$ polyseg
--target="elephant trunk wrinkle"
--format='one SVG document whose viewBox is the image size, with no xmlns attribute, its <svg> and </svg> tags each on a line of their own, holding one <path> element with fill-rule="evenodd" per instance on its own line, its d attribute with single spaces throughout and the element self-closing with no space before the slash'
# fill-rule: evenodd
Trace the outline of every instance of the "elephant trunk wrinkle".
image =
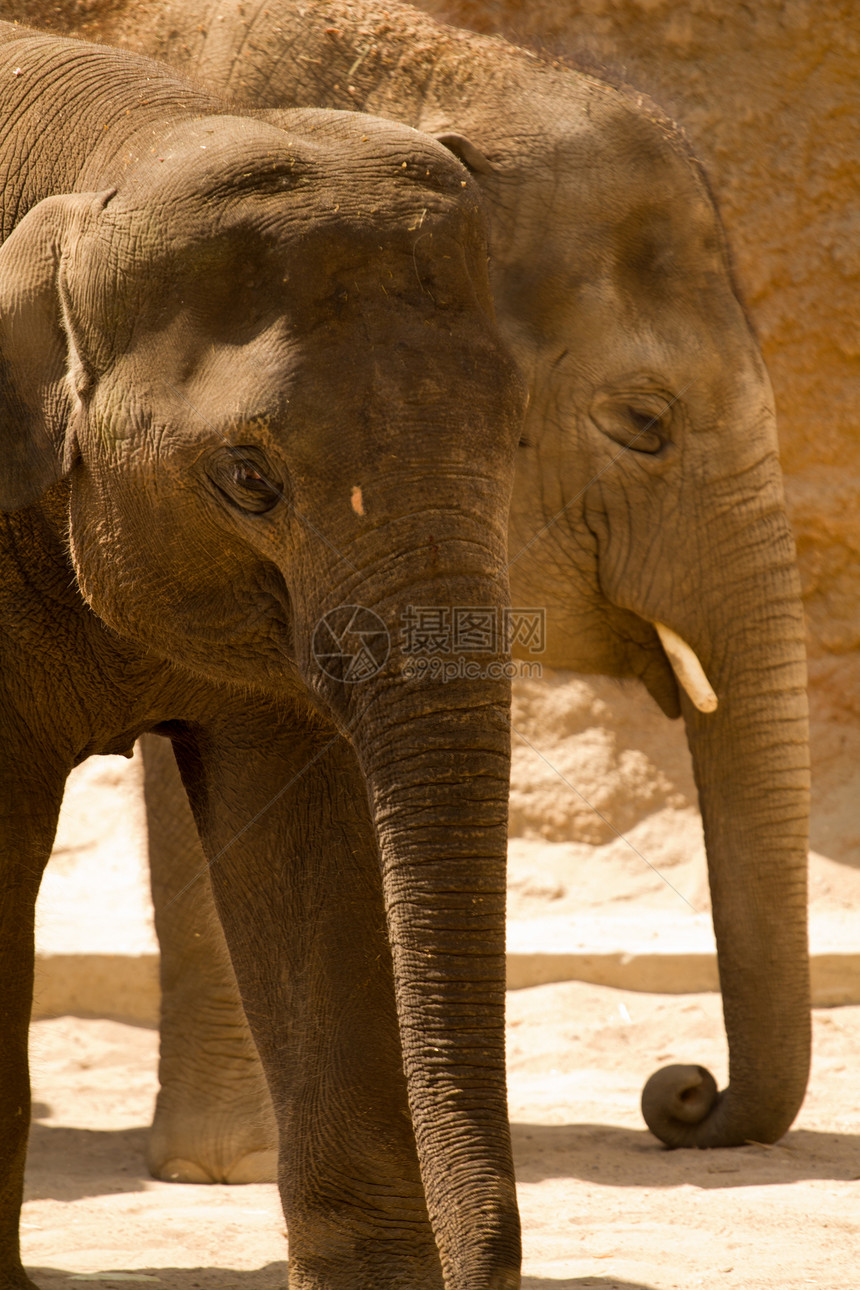
<svg viewBox="0 0 860 1290">
<path fill-rule="evenodd" d="M 512 1285 L 520 1256 L 504 1069 L 504 907 L 507 795 L 509 772 L 508 684 L 499 680 L 487 692 L 464 684 L 384 687 L 372 717 L 356 724 L 352 739 L 367 782 L 377 834 L 403 1060 L 421 1175 L 442 1264 L 452 1285 Z"/>
<path fill-rule="evenodd" d="M 711 713 L 717 709 L 718 699 L 694 650 L 678 634 L 661 622 L 654 621 L 654 626 L 678 682 L 682 687 L 696 708 L 703 713 Z"/>
</svg>

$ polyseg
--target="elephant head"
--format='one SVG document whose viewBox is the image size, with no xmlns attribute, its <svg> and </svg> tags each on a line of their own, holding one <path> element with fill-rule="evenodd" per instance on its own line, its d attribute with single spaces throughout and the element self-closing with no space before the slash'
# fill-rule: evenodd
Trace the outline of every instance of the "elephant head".
<svg viewBox="0 0 860 1290">
<path fill-rule="evenodd" d="M 721 1096 L 702 1067 L 671 1068 L 648 1083 L 642 1105 L 651 1128 L 670 1145 L 729 1145 L 751 1139 L 773 1141 L 787 1129 L 802 1102 L 808 1071 L 809 1037 L 805 894 L 809 770 L 803 623 L 793 542 L 785 512 L 771 387 L 750 326 L 734 288 L 724 234 L 704 179 L 675 129 L 654 111 L 597 82 L 544 70 L 542 94 L 520 103 L 499 129 L 469 121 L 474 170 L 490 214 L 493 287 L 501 326 L 532 391 L 519 453 L 509 543 L 513 603 L 547 606 L 547 663 L 578 670 L 639 677 L 670 718 L 683 712 L 703 813 L 731 1068 L 731 1085 Z M 523 155 L 530 120 L 542 146 Z"/>
<path fill-rule="evenodd" d="M 349 115 L 296 113 L 289 137 L 269 123 L 188 113 L 155 135 L 149 126 L 83 170 L 85 192 L 49 197 L 33 207 L 0 249 L 4 507 L 24 507 L 68 475 L 70 551 L 80 590 L 93 611 L 116 632 L 214 682 L 296 702 L 297 695 L 350 737 L 363 770 L 379 839 L 407 1082 L 426 1195 L 444 1266 L 466 1286 L 470 1267 L 506 1286 L 516 1280 L 518 1230 L 507 1124 L 503 1044 L 505 839 L 509 765 L 508 696 L 502 655 L 489 650 L 490 680 L 444 683 L 400 676 L 399 629 L 409 605 L 482 605 L 499 614 L 507 602 L 506 521 L 524 396 L 519 376 L 496 336 L 486 272 L 485 234 L 476 196 L 465 172 L 442 148 L 411 130 Z M 390 664 L 358 685 L 321 666 L 313 636 L 322 617 L 344 605 L 362 606 L 392 641 Z M 476 1109 L 469 1067 L 480 1067 L 480 1107 Z M 487 1008 L 478 1037 L 469 1020 Z"/>
</svg>

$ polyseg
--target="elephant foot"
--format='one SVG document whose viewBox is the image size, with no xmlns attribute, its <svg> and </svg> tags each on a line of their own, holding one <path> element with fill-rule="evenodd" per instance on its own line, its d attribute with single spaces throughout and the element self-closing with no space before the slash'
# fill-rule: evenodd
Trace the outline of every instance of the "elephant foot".
<svg viewBox="0 0 860 1290">
<path fill-rule="evenodd" d="M 10 1268 L 0 1270 L 0 1290 L 39 1290 L 38 1286 L 27 1275 L 20 1263 L 17 1263 Z"/>
<path fill-rule="evenodd" d="M 291 1239 L 289 1289 L 294 1290 L 366 1290 L 371 1287 L 375 1290 L 443 1290 L 443 1280 L 438 1257 L 434 1246 L 422 1258 L 421 1249 L 424 1242 L 419 1240 L 414 1255 L 410 1257 L 387 1257 L 378 1248 L 373 1251 L 354 1249 L 344 1264 L 328 1256 L 318 1259 L 293 1256 Z M 498 1290 L 494 1282 L 489 1290 Z"/>
<path fill-rule="evenodd" d="M 147 1165 L 152 1176 L 163 1181 L 202 1184 L 245 1184 L 277 1181 L 277 1134 L 270 1108 L 249 1115 L 247 1107 L 219 1104 L 201 1105 L 199 1095 L 193 1109 L 165 1096 L 162 1089 L 147 1143 Z"/>
<path fill-rule="evenodd" d="M 275 1182 L 277 1177 L 277 1152 L 273 1149 L 254 1151 L 238 1156 L 227 1168 L 208 1162 L 172 1157 L 159 1164 L 150 1157 L 148 1166 L 152 1176 L 162 1181 L 199 1184 L 243 1184 Z"/>
</svg>

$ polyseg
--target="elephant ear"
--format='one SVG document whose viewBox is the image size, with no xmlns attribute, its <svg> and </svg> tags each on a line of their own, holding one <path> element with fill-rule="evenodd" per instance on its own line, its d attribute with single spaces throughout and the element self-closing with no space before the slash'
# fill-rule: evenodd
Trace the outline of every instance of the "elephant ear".
<svg viewBox="0 0 860 1290">
<path fill-rule="evenodd" d="M 74 414 L 88 385 L 88 373 L 76 338 L 61 266 L 73 249 L 85 220 L 100 211 L 113 193 L 72 194 L 49 197 L 32 208 L 0 247 L 0 511 L 15 511 L 35 501 L 70 469 L 74 451 Z"/>
<path fill-rule="evenodd" d="M 448 132 L 435 135 L 436 140 L 450 151 L 473 173 L 489 175 L 496 173 L 496 168 L 483 152 L 467 138 L 461 134 Z"/>
</svg>

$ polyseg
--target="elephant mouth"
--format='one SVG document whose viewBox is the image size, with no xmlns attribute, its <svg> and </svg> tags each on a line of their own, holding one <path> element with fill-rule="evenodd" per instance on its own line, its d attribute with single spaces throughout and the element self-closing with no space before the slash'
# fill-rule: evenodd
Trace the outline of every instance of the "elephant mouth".
<svg viewBox="0 0 860 1290">
<path fill-rule="evenodd" d="M 650 642 L 637 641 L 635 650 L 631 649 L 628 656 L 632 673 L 638 678 L 666 716 L 671 719 L 677 719 L 681 714 L 680 688 L 668 656 L 662 647 L 656 631 L 648 623 Z"/>
<path fill-rule="evenodd" d="M 679 685 L 699 712 L 706 713 L 713 713 L 718 705 L 718 699 L 696 653 L 686 641 L 665 624 L 655 620 L 653 625 Z"/>
<path fill-rule="evenodd" d="M 633 670 L 666 715 L 673 719 L 681 715 L 680 694 L 682 689 L 698 712 L 709 714 L 718 708 L 718 698 L 695 652 L 680 635 L 659 621 L 647 622 L 649 638 L 647 645 L 640 641 L 631 661 Z"/>
<path fill-rule="evenodd" d="M 719 700 L 695 651 L 684 638 L 662 621 L 646 617 L 637 610 L 616 604 L 611 611 L 616 638 L 623 641 L 623 654 L 626 673 L 638 678 L 667 717 L 674 719 L 681 715 L 681 691 L 685 693 L 692 706 L 700 713 L 710 714 L 716 711 Z"/>
</svg>

